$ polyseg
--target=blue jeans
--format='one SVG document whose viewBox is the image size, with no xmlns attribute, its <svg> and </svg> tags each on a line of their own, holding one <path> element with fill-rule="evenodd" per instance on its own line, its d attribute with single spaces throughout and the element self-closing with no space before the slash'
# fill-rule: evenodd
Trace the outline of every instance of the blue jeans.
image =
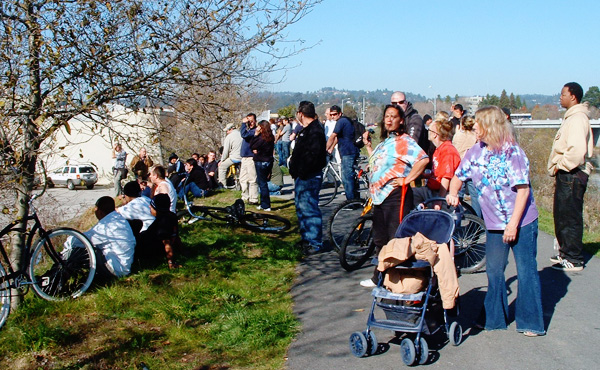
<svg viewBox="0 0 600 370">
<path fill-rule="evenodd" d="M 178 197 L 182 199 L 184 198 L 184 194 L 191 192 L 194 196 L 199 198 L 207 195 L 208 191 L 200 188 L 195 184 L 197 183 L 190 182 L 192 183 L 188 183 L 185 187 L 180 187 L 179 191 L 178 192 Z"/>
<path fill-rule="evenodd" d="M 281 151 L 279 155 L 279 165 L 287 167 L 287 160 L 290 154 L 290 141 L 280 141 L 280 149 Z"/>
<path fill-rule="evenodd" d="M 355 199 L 359 198 L 356 185 L 357 180 L 356 177 L 355 166 L 357 155 L 346 155 L 341 157 L 341 170 L 342 180 L 345 191 L 346 197 L 349 201 L 351 199 Z"/>
<path fill-rule="evenodd" d="M 273 162 L 264 162 L 254 161 L 257 177 L 257 183 L 259 188 L 260 198 L 260 206 L 262 209 L 266 209 L 270 208 L 270 193 L 268 187 L 268 178 L 271 172 L 273 166 Z"/>
<path fill-rule="evenodd" d="M 277 185 L 269 181 L 268 183 L 267 183 L 270 194 L 271 195 L 280 195 L 280 192 L 282 188 L 282 186 Z"/>
<path fill-rule="evenodd" d="M 296 211 L 302 240 L 306 242 L 310 245 L 318 248 L 322 248 L 322 215 L 318 203 L 318 198 L 322 180 L 321 174 L 317 174 L 305 180 L 298 178 L 295 181 L 295 199 Z"/>
<path fill-rule="evenodd" d="M 503 231 L 494 230 L 486 232 L 487 239 L 486 246 L 486 269 L 488 280 L 488 287 L 484 302 L 486 317 L 485 329 L 490 330 L 507 328 L 509 306 L 507 296 L 507 287 L 504 273 L 508 260 L 509 249 L 513 250 L 517 270 L 518 284 L 518 291 L 516 301 L 515 319 L 518 332 L 530 331 L 539 334 L 545 334 L 541 295 L 541 289 L 536 260 L 537 249 L 538 221 L 535 221 L 519 229 L 516 242 L 507 244 L 502 241 Z"/>
</svg>

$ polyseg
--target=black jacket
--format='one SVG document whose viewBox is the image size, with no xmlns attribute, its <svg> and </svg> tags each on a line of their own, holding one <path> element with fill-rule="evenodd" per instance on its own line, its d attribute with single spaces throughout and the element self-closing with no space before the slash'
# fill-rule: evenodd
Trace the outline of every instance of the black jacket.
<svg viewBox="0 0 600 370">
<path fill-rule="evenodd" d="M 298 134 L 295 140 L 296 142 L 290 161 L 290 168 L 289 166 L 290 175 L 294 178 L 306 179 L 317 174 L 321 173 L 326 164 L 326 140 L 323 125 L 317 120 L 313 120 L 308 126 L 303 128 Z"/>
<path fill-rule="evenodd" d="M 255 136 L 251 139 L 250 144 L 251 149 L 258 151 L 254 154 L 253 158 L 255 162 L 273 162 L 274 158 L 273 156 L 274 148 L 274 141 L 268 142 L 264 140 L 260 134 L 257 136 Z"/>
<path fill-rule="evenodd" d="M 201 189 L 206 190 L 210 188 L 206 173 L 204 169 L 198 166 L 194 166 L 192 170 L 189 172 L 188 177 L 187 183 L 189 183 L 193 182 Z"/>
</svg>

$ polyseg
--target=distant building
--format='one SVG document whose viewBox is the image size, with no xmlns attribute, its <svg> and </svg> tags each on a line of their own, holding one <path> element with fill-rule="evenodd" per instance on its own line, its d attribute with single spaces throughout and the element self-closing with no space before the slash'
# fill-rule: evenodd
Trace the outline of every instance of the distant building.
<svg viewBox="0 0 600 370">
<path fill-rule="evenodd" d="M 481 96 L 474 96 L 470 97 L 465 97 L 464 99 L 465 103 L 465 107 L 464 107 L 468 112 L 469 115 L 473 115 L 478 108 L 479 104 L 483 101 L 483 97 Z"/>
</svg>

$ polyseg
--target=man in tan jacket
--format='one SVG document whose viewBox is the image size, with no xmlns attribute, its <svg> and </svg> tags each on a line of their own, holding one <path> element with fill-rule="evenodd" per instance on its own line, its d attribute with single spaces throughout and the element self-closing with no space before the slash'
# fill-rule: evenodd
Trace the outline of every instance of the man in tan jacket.
<svg viewBox="0 0 600 370">
<path fill-rule="evenodd" d="M 594 147 L 592 131 L 590 126 L 587 105 L 581 104 L 584 89 L 577 83 L 571 82 L 564 85 L 561 92 L 560 100 L 561 106 L 567 109 L 562 123 L 555 137 L 548 163 L 548 173 L 555 178 L 554 213 L 555 234 L 560 247 L 559 254 L 550 259 L 554 264 L 551 268 L 564 271 L 582 271 L 584 266 L 582 253 L 583 245 L 582 239 L 583 233 L 583 200 L 592 166 L 590 162 Z"/>
</svg>

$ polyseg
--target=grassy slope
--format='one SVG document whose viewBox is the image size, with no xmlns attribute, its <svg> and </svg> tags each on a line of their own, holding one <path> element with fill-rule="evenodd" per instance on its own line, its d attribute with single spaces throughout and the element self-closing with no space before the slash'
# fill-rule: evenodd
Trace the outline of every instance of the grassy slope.
<svg viewBox="0 0 600 370">
<path fill-rule="evenodd" d="M 78 300 L 54 303 L 44 301 L 28 293 L 18 312 L 12 313 L 0 334 L 0 368 L 137 369 L 142 361 L 152 369 L 218 369 L 227 368 L 250 369 L 277 369 L 282 367 L 287 347 L 300 327 L 292 312 L 292 300 L 289 293 L 295 274 L 295 266 L 300 256 L 293 246 L 297 229 L 282 237 L 257 234 L 238 228 L 232 228 L 222 223 L 205 221 L 181 227 L 181 232 L 185 246 L 182 268 L 174 272 L 166 269 L 166 264 L 153 269 L 144 269 L 104 287 L 98 287 Z M 293 201 L 273 201 L 277 214 L 295 219 Z M 206 203 L 232 204 L 235 194 L 227 192 L 208 199 Z"/>
</svg>

